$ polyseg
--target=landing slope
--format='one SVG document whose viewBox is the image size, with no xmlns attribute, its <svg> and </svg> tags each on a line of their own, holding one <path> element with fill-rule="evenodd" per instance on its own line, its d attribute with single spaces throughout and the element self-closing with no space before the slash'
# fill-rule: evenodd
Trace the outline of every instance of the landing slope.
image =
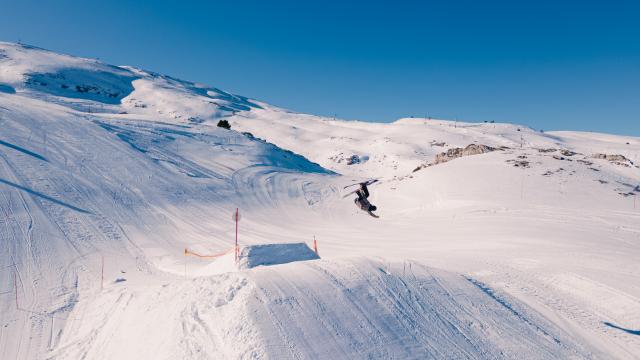
<svg viewBox="0 0 640 360">
<path fill-rule="evenodd" d="M 186 357 L 193 359 L 231 358 L 266 358 L 270 359 L 299 358 L 322 359 L 337 358 L 416 359 L 502 359 L 523 357 L 541 359 L 572 358 L 589 358 L 591 354 L 529 308 L 493 292 L 477 281 L 454 274 L 428 268 L 416 263 L 387 263 L 360 258 L 335 261 L 320 260 L 273 266 L 209 277 L 177 280 L 136 287 L 111 286 L 102 294 L 82 303 L 74 312 L 76 319 L 72 320 L 58 350 L 53 353 L 58 359 L 78 359 L 148 358 L 167 359 Z"/>
</svg>

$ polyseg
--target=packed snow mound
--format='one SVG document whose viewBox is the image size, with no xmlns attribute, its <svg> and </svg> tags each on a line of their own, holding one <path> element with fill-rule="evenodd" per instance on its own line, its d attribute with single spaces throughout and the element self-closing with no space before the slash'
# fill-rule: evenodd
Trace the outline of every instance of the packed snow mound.
<svg viewBox="0 0 640 360">
<path fill-rule="evenodd" d="M 259 244 L 240 247 L 236 258 L 235 247 L 229 250 L 212 260 L 211 263 L 202 268 L 196 270 L 195 274 L 198 276 L 206 276 L 244 270 L 260 266 L 269 266 L 289 263 L 293 262 L 315 260 L 320 259 L 320 257 L 304 243 L 284 243 L 280 244 Z"/>
<path fill-rule="evenodd" d="M 289 263 L 299 261 L 306 261 L 319 259 L 319 257 L 314 251 L 310 249 L 306 243 L 293 243 L 289 244 L 266 244 L 246 246 L 241 249 L 239 259 L 239 269 L 248 269 L 260 266 L 266 266 Z"/>
<path fill-rule="evenodd" d="M 165 281 L 134 288 L 121 284 L 110 285 L 104 293 L 82 302 L 73 310 L 69 327 L 73 332 L 66 332 L 53 356 L 57 359 L 170 359 L 186 357 L 192 359 L 278 359 L 299 358 L 322 359 L 340 358 L 385 359 L 502 359 L 525 358 L 546 359 L 591 357 L 589 350 L 571 340 L 563 330 L 554 326 L 532 309 L 474 279 L 426 267 L 415 262 L 393 263 L 358 258 L 329 261 L 298 262 L 188 280 Z M 266 247 L 253 247 L 254 251 L 262 251 Z"/>
</svg>

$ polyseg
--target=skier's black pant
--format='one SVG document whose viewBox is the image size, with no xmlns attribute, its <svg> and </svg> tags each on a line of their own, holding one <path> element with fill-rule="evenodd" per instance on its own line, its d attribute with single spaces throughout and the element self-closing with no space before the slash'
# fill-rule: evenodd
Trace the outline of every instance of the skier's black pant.
<svg viewBox="0 0 640 360">
<path fill-rule="evenodd" d="M 361 188 L 357 193 L 360 199 L 361 198 L 368 198 L 369 196 L 369 192 L 367 186 L 363 184 L 362 186 L 361 184 Z"/>
</svg>

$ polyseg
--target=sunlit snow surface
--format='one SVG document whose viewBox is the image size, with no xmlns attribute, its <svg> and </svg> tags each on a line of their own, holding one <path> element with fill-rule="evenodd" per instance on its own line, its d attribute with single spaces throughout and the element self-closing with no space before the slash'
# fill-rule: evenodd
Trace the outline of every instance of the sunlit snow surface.
<svg viewBox="0 0 640 360">
<path fill-rule="evenodd" d="M 391 124 L 351 122 L 294 113 L 214 88 L 128 67 L 118 67 L 19 45 L 0 42 L 0 359 L 348 358 L 479 358 L 635 358 L 640 352 L 640 200 L 640 142 L 639 138 L 575 132 L 541 133 L 519 125 L 465 123 L 426 119 L 403 119 Z M 379 220 L 357 209 L 342 187 L 371 177 L 381 180 L 370 188 Z M 428 167 L 438 153 L 475 143 L 501 149 Z M 233 212 L 239 208 L 240 261 L 235 262 Z M 623 155 L 628 162 L 618 163 L 592 157 L 595 153 Z M 220 118 L 228 119 L 235 132 L 215 127 Z M 185 256 L 185 248 L 204 257 Z M 320 258 L 312 250 L 315 236 Z"/>
</svg>

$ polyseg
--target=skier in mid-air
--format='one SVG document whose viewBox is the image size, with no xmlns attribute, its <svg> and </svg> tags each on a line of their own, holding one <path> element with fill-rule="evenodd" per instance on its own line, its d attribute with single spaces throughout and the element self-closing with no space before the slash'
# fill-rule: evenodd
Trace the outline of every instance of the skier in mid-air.
<svg viewBox="0 0 640 360">
<path fill-rule="evenodd" d="M 355 204 L 363 210 L 367 212 L 372 216 L 377 217 L 376 215 L 371 212 L 376 211 L 377 207 L 371 204 L 367 199 L 370 195 L 367 187 L 367 183 L 360 183 L 360 188 L 356 192 L 357 198 L 354 199 Z"/>
</svg>

